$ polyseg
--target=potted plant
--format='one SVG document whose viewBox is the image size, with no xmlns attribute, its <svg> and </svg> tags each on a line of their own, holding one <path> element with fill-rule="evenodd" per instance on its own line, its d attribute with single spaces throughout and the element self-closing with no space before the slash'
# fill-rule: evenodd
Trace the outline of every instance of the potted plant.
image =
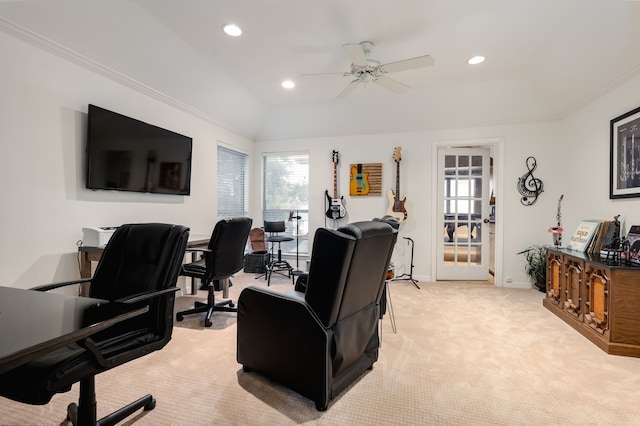
<svg viewBox="0 0 640 426">
<path fill-rule="evenodd" d="M 543 245 L 533 245 L 517 254 L 524 254 L 526 262 L 525 270 L 529 277 L 532 278 L 537 289 L 542 292 L 546 292 L 546 265 L 547 247 Z"/>
</svg>

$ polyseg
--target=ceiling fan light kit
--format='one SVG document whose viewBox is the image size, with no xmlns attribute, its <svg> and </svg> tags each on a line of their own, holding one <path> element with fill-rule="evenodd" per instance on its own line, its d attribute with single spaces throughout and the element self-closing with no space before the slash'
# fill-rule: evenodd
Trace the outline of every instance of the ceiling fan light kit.
<svg viewBox="0 0 640 426">
<path fill-rule="evenodd" d="M 343 47 L 351 61 L 350 71 L 343 73 L 328 73 L 335 75 L 340 75 L 353 78 L 351 82 L 338 94 L 337 98 L 343 98 L 347 96 L 351 93 L 361 84 L 375 83 L 392 92 L 399 94 L 405 93 L 410 87 L 394 79 L 388 77 L 384 74 L 415 69 L 430 66 L 434 64 L 434 60 L 430 55 L 426 55 L 385 64 L 381 64 L 379 60 L 370 54 L 374 46 L 372 42 L 365 41 L 358 44 L 344 44 Z M 306 74 L 309 75 L 328 75 L 326 74 Z"/>
</svg>

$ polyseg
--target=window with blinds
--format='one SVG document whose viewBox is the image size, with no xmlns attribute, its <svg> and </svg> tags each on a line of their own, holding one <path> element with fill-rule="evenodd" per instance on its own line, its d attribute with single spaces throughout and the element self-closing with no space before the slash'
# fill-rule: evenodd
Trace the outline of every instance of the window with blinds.
<svg viewBox="0 0 640 426">
<path fill-rule="evenodd" d="M 263 153 L 263 217 L 265 221 L 285 221 L 286 230 L 284 234 L 294 237 L 294 242 L 282 243 L 282 251 L 291 254 L 299 253 L 304 255 L 308 254 L 308 208 L 309 186 L 309 153 Z"/>
<path fill-rule="evenodd" d="M 218 207 L 218 219 L 229 217 L 233 217 L 248 216 L 248 155 L 222 146 L 218 145 L 217 150 L 218 183 L 217 185 Z"/>
</svg>

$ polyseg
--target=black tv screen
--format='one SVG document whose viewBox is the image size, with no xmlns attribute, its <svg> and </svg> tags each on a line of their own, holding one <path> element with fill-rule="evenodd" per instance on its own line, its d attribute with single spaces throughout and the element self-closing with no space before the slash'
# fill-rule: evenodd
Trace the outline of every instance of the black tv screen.
<svg viewBox="0 0 640 426">
<path fill-rule="evenodd" d="M 119 114 L 94 105 L 89 105 L 88 112 L 87 157 L 87 174 L 86 187 L 95 190 L 114 190 L 152 193 L 190 195 L 192 138 Z"/>
</svg>

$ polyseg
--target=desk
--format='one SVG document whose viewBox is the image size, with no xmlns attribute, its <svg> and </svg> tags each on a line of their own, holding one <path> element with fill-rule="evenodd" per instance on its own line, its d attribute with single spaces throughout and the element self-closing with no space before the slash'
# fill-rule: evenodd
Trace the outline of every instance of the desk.
<svg viewBox="0 0 640 426">
<path fill-rule="evenodd" d="M 149 311 L 147 306 L 135 310 L 123 308 L 123 304 L 109 302 L 105 300 L 54 293 L 0 286 L 0 374 L 69 344 L 90 336 L 119 322 Z M 87 320 L 87 311 L 95 315 L 98 311 L 102 320 Z"/>
<path fill-rule="evenodd" d="M 104 248 L 100 247 L 80 246 L 78 249 L 79 254 L 80 276 L 82 278 L 92 278 L 92 262 L 98 262 L 102 255 Z M 211 237 L 206 235 L 190 234 L 188 240 L 187 248 L 199 247 L 208 245 L 210 238 Z M 88 284 L 83 284 L 80 293 L 82 295 L 88 295 Z M 192 279 L 192 293 L 195 294 L 196 286 L 195 282 Z M 192 261 L 195 261 L 196 254 L 192 252 Z"/>
</svg>

